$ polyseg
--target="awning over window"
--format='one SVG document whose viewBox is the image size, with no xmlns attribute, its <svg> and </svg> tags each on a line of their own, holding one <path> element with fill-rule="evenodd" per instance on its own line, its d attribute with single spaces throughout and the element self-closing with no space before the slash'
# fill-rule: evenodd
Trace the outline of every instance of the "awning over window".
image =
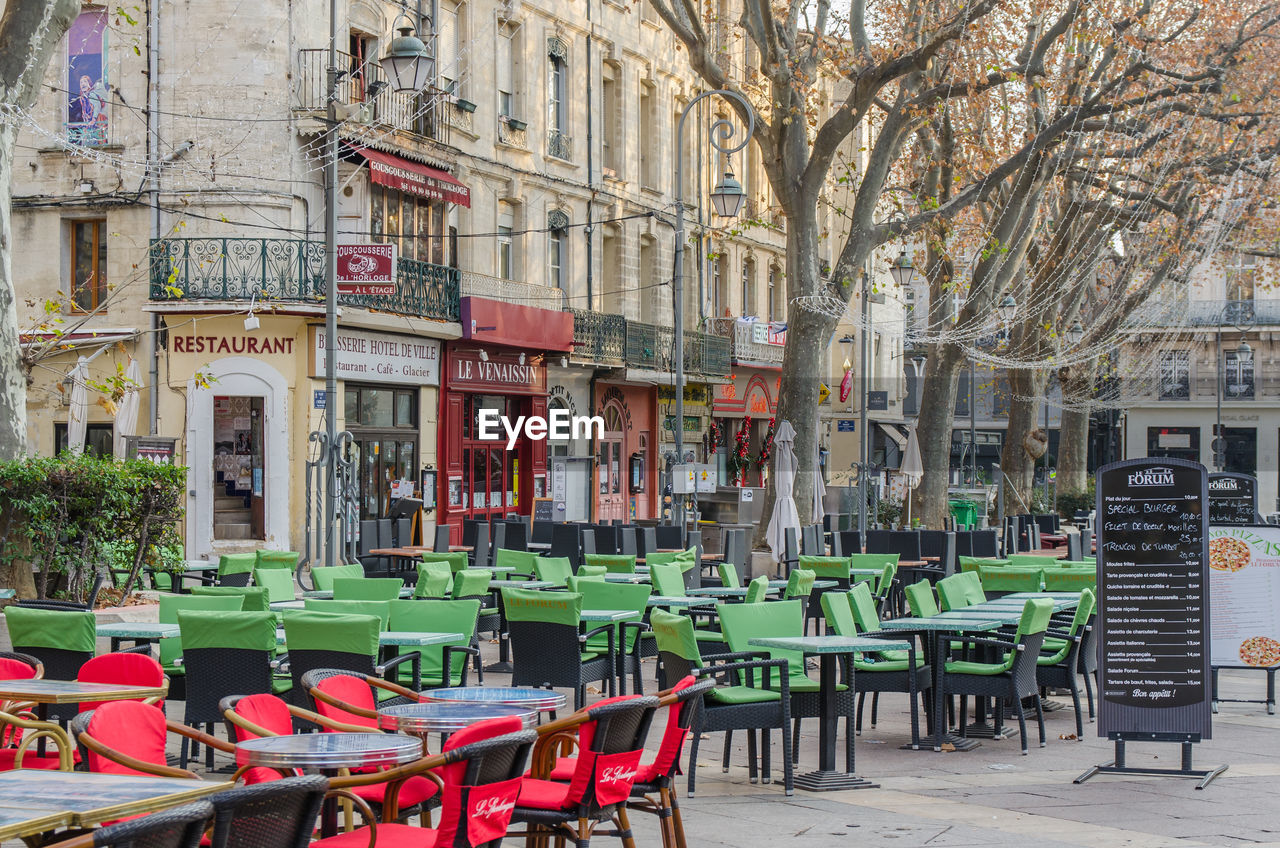
<svg viewBox="0 0 1280 848">
<path fill-rule="evenodd" d="M 905 449 L 907 443 L 907 439 L 895 425 L 877 422 L 880 429 L 897 445 L 899 449 Z"/>
<path fill-rule="evenodd" d="M 368 160 L 372 182 L 420 197 L 447 201 L 470 209 L 470 193 L 468 188 L 447 172 L 388 153 L 354 145 L 347 145 L 354 151 Z"/>
</svg>

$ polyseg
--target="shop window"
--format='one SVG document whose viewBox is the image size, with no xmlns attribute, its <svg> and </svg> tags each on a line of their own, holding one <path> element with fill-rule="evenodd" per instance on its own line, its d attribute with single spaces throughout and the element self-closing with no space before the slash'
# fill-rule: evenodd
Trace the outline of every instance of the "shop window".
<svg viewBox="0 0 1280 848">
<path fill-rule="evenodd" d="M 1159 400 L 1184 400 L 1190 397 L 1190 354 L 1188 350 L 1164 352 L 1161 356 L 1159 368 Z"/>
<path fill-rule="evenodd" d="M 1243 361 L 1234 350 L 1224 352 L 1222 383 L 1223 387 L 1223 397 L 1231 399 L 1252 399 L 1254 395 L 1254 364 L 1252 358 Z"/>
<path fill-rule="evenodd" d="M 111 457 L 114 453 L 114 436 L 113 425 L 108 423 L 87 423 L 84 450 L 87 455 L 98 457 Z M 55 453 L 61 453 L 67 449 L 68 443 L 67 423 L 58 421 L 55 425 Z"/>
<path fill-rule="evenodd" d="M 416 390 L 395 389 L 380 387 L 347 385 L 344 392 L 344 410 L 347 427 L 412 428 L 417 426 L 417 394 Z"/>
<path fill-rule="evenodd" d="M 374 241 L 395 244 L 400 258 L 440 264 L 443 260 L 444 205 L 375 184 L 370 186 L 370 230 Z"/>
<path fill-rule="evenodd" d="M 1200 429 L 1196 427 L 1149 427 L 1147 456 L 1177 458 L 1197 462 L 1200 458 Z"/>
<path fill-rule="evenodd" d="M 514 244 L 513 240 L 514 224 L 514 212 L 509 204 L 499 204 L 496 245 L 497 249 L 497 276 L 503 279 L 512 279 L 514 272 Z"/>
<path fill-rule="evenodd" d="M 73 312 L 91 312 L 105 306 L 107 291 L 107 270 L 106 223 L 103 219 L 69 222 L 71 276 L 69 283 Z"/>
</svg>

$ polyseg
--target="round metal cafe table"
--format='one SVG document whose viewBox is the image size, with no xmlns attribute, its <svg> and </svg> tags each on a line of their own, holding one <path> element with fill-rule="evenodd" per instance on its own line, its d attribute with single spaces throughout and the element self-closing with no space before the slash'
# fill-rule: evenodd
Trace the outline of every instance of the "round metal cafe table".
<svg viewBox="0 0 1280 848">
<path fill-rule="evenodd" d="M 539 711 L 552 711 L 564 708 L 567 703 L 567 697 L 551 690 L 519 687 L 475 687 L 454 687 L 429 690 L 421 694 L 435 701 L 439 701 L 516 706 Z"/>
<path fill-rule="evenodd" d="M 379 726 L 387 730 L 394 730 L 424 739 L 429 733 L 451 734 L 484 720 L 507 717 L 519 717 L 525 728 L 533 727 L 537 720 L 538 710 L 520 706 L 467 702 L 446 702 L 407 703 L 379 709 Z"/>
</svg>

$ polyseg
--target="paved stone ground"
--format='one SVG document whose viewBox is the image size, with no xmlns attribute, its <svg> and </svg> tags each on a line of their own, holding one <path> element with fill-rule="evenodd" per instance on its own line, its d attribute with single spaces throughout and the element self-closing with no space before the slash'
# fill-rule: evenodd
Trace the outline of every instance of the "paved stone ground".
<svg viewBox="0 0 1280 848">
<path fill-rule="evenodd" d="M 1111 759 L 1111 746 L 1086 722 L 1084 739 L 1076 742 L 1071 709 L 1047 714 L 1047 747 L 1039 749 L 1033 721 L 1029 754 L 1021 756 L 1018 738 L 984 742 L 972 752 L 939 753 L 898 749 L 910 737 L 905 695 L 884 695 L 877 728 L 866 727 L 856 743 L 857 771 L 880 788 L 838 792 L 782 794 L 779 735 L 773 734 L 774 783 L 751 785 L 746 772 L 745 733 L 735 733 L 731 771 L 721 773 L 722 734 L 710 734 L 701 745 L 696 798 L 680 797 L 690 846 L 814 845 L 931 846 L 1125 846 L 1151 848 L 1162 846 L 1280 845 L 1280 716 L 1268 716 L 1261 704 L 1223 704 L 1214 723 L 1215 739 L 1195 748 L 1197 766 L 1229 765 L 1228 771 L 1202 792 L 1193 781 L 1178 778 L 1098 776 L 1079 786 L 1071 781 L 1090 766 Z M 1179 758 L 1178 745 L 1130 745 L 1129 764 L 1175 768 Z M 1222 673 L 1223 697 L 1262 697 L 1264 677 L 1237 671 Z M 798 773 L 816 767 L 817 720 L 806 720 Z M 655 819 L 635 813 L 634 822 L 639 846 L 660 846 Z M 489 674 L 486 684 L 505 685 L 507 676 Z M 646 664 L 646 686 L 652 686 L 652 663 Z M 170 704 L 171 715 L 180 719 L 181 704 Z M 598 838 L 598 845 L 618 844 L 608 837 Z M 485 645 L 486 655 L 496 655 L 496 645 Z"/>
</svg>

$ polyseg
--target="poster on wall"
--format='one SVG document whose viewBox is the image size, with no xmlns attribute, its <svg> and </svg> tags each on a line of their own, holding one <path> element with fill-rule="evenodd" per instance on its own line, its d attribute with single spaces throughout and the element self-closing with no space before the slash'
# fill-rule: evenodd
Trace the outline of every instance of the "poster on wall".
<svg viewBox="0 0 1280 848">
<path fill-rule="evenodd" d="M 110 95 L 106 61 L 107 51 L 107 14 L 104 8 L 82 12 L 72 24 L 67 35 L 67 84 L 66 123 L 68 139 L 71 143 L 86 147 L 104 146 L 108 141 L 109 120 L 107 106 Z"/>
<path fill-rule="evenodd" d="M 1280 665 L 1280 526 L 1213 526 L 1210 530 L 1210 560 L 1211 664 L 1216 667 L 1270 668 Z"/>
</svg>

